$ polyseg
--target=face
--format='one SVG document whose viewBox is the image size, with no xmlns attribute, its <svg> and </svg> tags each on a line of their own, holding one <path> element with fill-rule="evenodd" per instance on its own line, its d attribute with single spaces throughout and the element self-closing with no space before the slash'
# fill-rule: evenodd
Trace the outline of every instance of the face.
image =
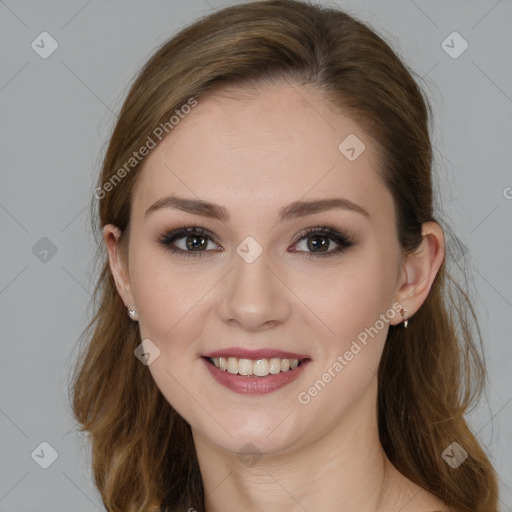
<svg viewBox="0 0 512 512">
<path fill-rule="evenodd" d="M 164 396 L 202 438 L 216 448 L 237 452 L 249 442 L 265 453 L 285 453 L 314 442 L 374 407 L 377 368 L 389 326 L 402 321 L 395 298 L 401 280 L 402 257 L 395 226 L 393 200 L 378 174 L 376 145 L 358 126 L 311 91 L 277 83 L 242 96 L 223 93 L 203 100 L 148 157 L 133 194 L 124 298 L 138 310 L 141 339 L 149 339 L 161 354 L 147 367 Z M 353 134 L 366 146 L 362 153 L 354 141 Z M 193 205 L 198 199 L 218 206 Z"/>
</svg>

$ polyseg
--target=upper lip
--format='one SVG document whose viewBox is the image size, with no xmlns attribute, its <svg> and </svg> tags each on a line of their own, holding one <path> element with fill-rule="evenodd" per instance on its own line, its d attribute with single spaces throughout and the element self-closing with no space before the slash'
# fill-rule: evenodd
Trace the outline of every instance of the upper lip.
<svg viewBox="0 0 512 512">
<path fill-rule="evenodd" d="M 203 354 L 203 357 L 209 358 L 220 357 L 233 357 L 241 359 L 250 359 L 252 360 L 278 358 L 283 359 L 309 359 L 308 355 L 267 348 L 252 350 L 233 347 L 235 348 L 229 348 L 218 350 Z"/>
</svg>

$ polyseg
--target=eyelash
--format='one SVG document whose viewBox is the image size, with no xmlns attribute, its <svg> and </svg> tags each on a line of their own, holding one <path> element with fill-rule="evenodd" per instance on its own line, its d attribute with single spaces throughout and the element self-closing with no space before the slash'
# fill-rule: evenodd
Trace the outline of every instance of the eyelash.
<svg viewBox="0 0 512 512">
<path fill-rule="evenodd" d="M 295 245 L 304 239 L 317 235 L 324 236 L 338 244 L 336 248 L 324 253 L 319 253 L 299 251 L 293 251 L 302 255 L 307 258 L 320 258 L 329 257 L 341 253 L 353 245 L 355 243 L 349 236 L 341 234 L 333 228 L 329 226 L 320 226 L 305 229 L 299 233 L 297 239 L 293 245 Z M 158 239 L 158 243 L 166 248 L 172 253 L 176 253 L 188 257 L 202 257 L 206 251 L 187 251 L 172 246 L 174 241 L 194 235 L 204 235 L 208 240 L 220 245 L 215 236 L 210 232 L 198 226 L 184 226 L 174 230 L 160 235 Z"/>
</svg>

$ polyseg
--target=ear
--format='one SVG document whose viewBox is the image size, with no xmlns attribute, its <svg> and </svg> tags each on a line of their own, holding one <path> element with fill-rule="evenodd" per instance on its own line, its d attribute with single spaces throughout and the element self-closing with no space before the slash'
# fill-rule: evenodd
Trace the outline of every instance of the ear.
<svg viewBox="0 0 512 512">
<path fill-rule="evenodd" d="M 103 229 L 103 235 L 109 256 L 109 264 L 115 283 L 118 292 L 126 306 L 130 305 L 136 307 L 133 297 L 129 278 L 129 274 L 119 248 L 119 240 L 122 232 L 114 224 L 108 224 Z"/>
<path fill-rule="evenodd" d="M 426 299 L 429 293 L 435 278 L 445 258 L 445 243 L 443 231 L 440 225 L 435 222 L 427 222 L 422 225 L 422 241 L 420 245 L 414 252 L 407 255 L 404 260 L 403 267 L 396 296 L 396 300 L 406 311 L 407 318 L 411 318 L 418 310 Z M 399 323 L 404 319 L 399 315 L 395 315 L 396 319 L 389 320 L 391 324 L 395 325 Z"/>
</svg>

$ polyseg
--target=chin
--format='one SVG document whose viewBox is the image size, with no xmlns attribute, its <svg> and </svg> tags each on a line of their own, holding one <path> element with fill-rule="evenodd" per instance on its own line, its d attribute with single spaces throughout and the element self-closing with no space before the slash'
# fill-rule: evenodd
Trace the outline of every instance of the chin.
<svg viewBox="0 0 512 512">
<path fill-rule="evenodd" d="M 191 423 L 195 438 L 198 434 L 202 437 L 207 438 L 209 443 L 213 443 L 223 450 L 239 455 L 253 451 L 258 454 L 275 455 L 286 453 L 300 446 L 303 436 L 304 422 L 298 422 L 293 413 L 282 408 L 276 412 L 266 412 L 262 416 L 261 412 L 246 413 L 235 421 L 232 417 L 219 416 L 215 418 L 222 424 L 225 429 L 213 428 L 211 418 L 204 419 L 204 423 L 198 422 L 197 427 Z"/>
</svg>

